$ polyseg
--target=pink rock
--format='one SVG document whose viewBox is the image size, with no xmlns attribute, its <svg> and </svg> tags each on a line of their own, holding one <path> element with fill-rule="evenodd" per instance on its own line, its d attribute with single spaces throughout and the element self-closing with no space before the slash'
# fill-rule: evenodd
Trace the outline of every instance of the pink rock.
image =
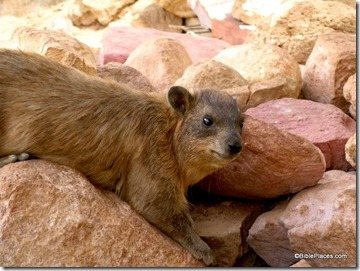
<svg viewBox="0 0 360 271">
<path fill-rule="evenodd" d="M 80 173 L 68 167 L 41 160 L 34 160 L 10 164 L 0 169 L 0 266 L 33 267 L 113 267 L 128 266 L 157 267 L 204 266 L 201 262 L 193 258 L 190 253 L 134 212 L 128 204 L 120 200 L 114 193 L 97 189 Z"/>
<path fill-rule="evenodd" d="M 305 138 L 294 135 L 279 129 L 272 125 L 256 119 L 246 114 L 244 123 L 242 136 L 243 144 L 243 148 L 240 155 L 235 161 L 211 175 L 207 177 L 198 184 L 200 188 L 211 193 L 227 196 L 245 198 L 274 198 L 291 193 L 295 193 L 309 186 L 315 185 L 321 178 L 325 169 L 325 160 L 321 151 Z"/>
<path fill-rule="evenodd" d="M 273 125 L 280 129 L 305 138 L 311 142 L 321 150 L 326 160 L 326 165 L 327 169 L 349 170 L 351 167 L 345 158 L 345 145 L 347 141 L 356 131 L 356 122 L 337 107 L 329 104 L 324 104 L 306 100 L 287 98 L 271 101 L 249 109 L 245 112 L 254 118 Z"/>
<path fill-rule="evenodd" d="M 223 49 L 231 45 L 229 43 L 213 38 L 166 32 L 148 28 L 137 28 L 124 26 L 122 27 L 110 27 L 105 30 L 98 60 L 98 65 L 103 65 L 109 62 L 119 62 L 124 63 L 132 51 L 142 43 L 149 39 L 160 37 L 174 38 L 182 42 L 193 62 L 195 63 L 201 60 L 211 59 Z"/>
</svg>

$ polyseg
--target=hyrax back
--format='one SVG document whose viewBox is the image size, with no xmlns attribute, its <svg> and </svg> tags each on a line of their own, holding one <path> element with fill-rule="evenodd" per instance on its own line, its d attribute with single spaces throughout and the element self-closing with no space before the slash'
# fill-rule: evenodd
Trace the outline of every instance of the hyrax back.
<svg viewBox="0 0 360 271">
<path fill-rule="evenodd" d="M 216 169 L 233 161 L 241 149 L 240 137 L 242 118 L 234 100 L 225 93 L 212 90 L 204 90 L 192 95 L 184 88 L 175 86 L 169 90 L 168 99 L 159 95 L 133 90 L 124 85 L 85 74 L 72 68 L 51 61 L 39 55 L 9 50 L 0 50 L 0 156 L 26 152 L 32 156 L 66 165 L 77 169 L 87 176 L 92 183 L 103 188 L 114 190 L 140 214 L 191 252 L 195 257 L 203 260 L 207 264 L 214 264 L 215 260 L 210 249 L 193 230 L 185 195 L 188 187 L 196 183 Z"/>
</svg>

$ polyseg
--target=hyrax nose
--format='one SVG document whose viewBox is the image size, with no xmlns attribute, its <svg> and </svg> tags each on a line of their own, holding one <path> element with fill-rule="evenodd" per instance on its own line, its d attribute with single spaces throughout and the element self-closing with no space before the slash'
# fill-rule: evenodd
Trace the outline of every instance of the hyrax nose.
<svg viewBox="0 0 360 271">
<path fill-rule="evenodd" d="M 240 143 L 236 142 L 237 143 L 228 144 L 228 148 L 229 152 L 233 155 L 239 153 L 241 151 L 242 147 Z"/>
</svg>

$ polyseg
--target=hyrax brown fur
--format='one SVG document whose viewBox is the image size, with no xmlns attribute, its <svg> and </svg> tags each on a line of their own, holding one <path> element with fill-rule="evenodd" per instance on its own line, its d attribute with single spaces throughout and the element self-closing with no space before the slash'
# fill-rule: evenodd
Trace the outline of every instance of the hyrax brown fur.
<svg viewBox="0 0 360 271">
<path fill-rule="evenodd" d="M 124 85 L 85 74 L 75 69 L 51 61 L 39 55 L 3 49 L 0 52 L 0 156 L 26 152 L 35 157 L 55 162 L 72 167 L 82 172 L 93 184 L 106 189 L 113 189 L 141 215 L 191 252 L 196 258 L 201 259 L 207 264 L 215 264 L 215 259 L 210 248 L 194 231 L 186 197 L 187 188 L 215 170 L 233 161 L 241 149 L 240 131 L 243 119 L 232 97 L 219 91 L 204 90 L 191 95 L 185 88 L 174 86 L 169 90 L 167 99 L 161 95 L 133 90 Z"/>
</svg>

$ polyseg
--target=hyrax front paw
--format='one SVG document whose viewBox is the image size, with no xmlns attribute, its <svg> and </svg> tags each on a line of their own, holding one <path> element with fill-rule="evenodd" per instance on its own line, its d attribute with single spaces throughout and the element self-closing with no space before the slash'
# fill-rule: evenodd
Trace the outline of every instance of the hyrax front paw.
<svg viewBox="0 0 360 271">
<path fill-rule="evenodd" d="M 206 265 L 212 266 L 216 265 L 216 260 L 212 250 L 211 249 L 206 243 L 199 238 L 195 247 L 189 249 L 193 256 L 198 259 L 202 260 Z"/>
</svg>

